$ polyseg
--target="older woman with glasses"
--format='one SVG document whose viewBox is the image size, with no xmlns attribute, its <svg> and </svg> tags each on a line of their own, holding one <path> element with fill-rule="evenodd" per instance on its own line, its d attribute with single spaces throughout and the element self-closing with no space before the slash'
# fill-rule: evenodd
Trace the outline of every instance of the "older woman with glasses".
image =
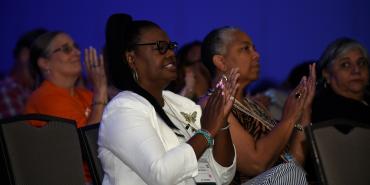
<svg viewBox="0 0 370 185">
<path fill-rule="evenodd" d="M 135 185 L 152 184 L 170 185 L 179 184 L 188 185 L 203 184 L 227 184 L 231 181 L 235 171 L 235 156 L 228 125 L 224 122 L 230 111 L 233 101 L 232 97 L 237 87 L 237 70 L 233 70 L 225 76 L 228 80 L 222 82 L 224 89 L 218 88 L 211 97 L 208 105 L 203 113 L 198 105 L 186 98 L 168 91 L 164 90 L 171 81 L 176 79 L 176 59 L 174 50 L 177 46 L 157 24 L 149 21 L 133 21 L 129 15 L 123 14 L 115 14 L 108 19 L 106 30 L 106 53 L 109 72 L 113 84 L 122 91 L 110 101 L 105 109 L 99 133 L 99 156 L 105 173 L 103 183 L 105 185 L 116 185 L 131 184 Z"/>
<path fill-rule="evenodd" d="M 105 74 L 102 55 L 98 59 L 95 48 L 90 48 L 85 50 L 85 62 L 89 76 L 92 81 L 93 88 L 93 92 L 81 87 L 77 87 L 76 85 L 81 75 L 82 68 L 80 58 L 80 50 L 72 38 L 67 34 L 63 32 L 48 32 L 39 37 L 32 46 L 31 51 L 31 63 L 34 73 L 40 81 L 43 80 L 41 84 L 32 94 L 28 100 L 25 113 L 38 113 L 56 116 L 71 119 L 76 121 L 78 127 L 82 127 L 88 124 L 92 124 L 100 122 L 102 113 L 107 100 L 107 82 Z M 31 122 L 38 127 L 43 125 L 39 122 Z"/>
<path fill-rule="evenodd" d="M 31 48 L 30 58 L 33 71 L 39 81 L 42 81 L 41 85 L 31 94 L 26 105 L 25 113 L 37 113 L 55 116 L 75 120 L 78 128 L 90 124 L 94 124 L 100 122 L 103 110 L 107 102 L 107 83 L 104 68 L 103 58 L 101 54 L 98 59 L 95 48 L 90 48 L 85 50 L 85 62 L 89 76 L 92 81 L 93 88 L 93 92 L 81 87 L 77 87 L 77 83 L 81 75 L 82 66 L 80 60 L 80 51 L 77 45 L 69 35 L 63 32 L 47 32 L 36 39 Z M 88 171 L 87 165 L 84 165 L 86 183 L 91 181 Z M 32 121 L 31 124 L 35 126 L 42 126 L 46 123 L 41 122 Z"/>
</svg>

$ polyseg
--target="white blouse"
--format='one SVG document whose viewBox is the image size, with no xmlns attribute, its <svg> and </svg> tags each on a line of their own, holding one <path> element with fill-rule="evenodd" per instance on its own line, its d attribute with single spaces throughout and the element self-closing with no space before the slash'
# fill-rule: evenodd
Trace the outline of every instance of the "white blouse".
<svg viewBox="0 0 370 185">
<path fill-rule="evenodd" d="M 137 185 L 146 184 L 167 185 L 182 184 L 187 185 L 196 184 L 194 179 L 198 174 L 198 162 L 193 148 L 185 142 L 193 135 L 194 130 L 200 128 L 201 108 L 193 102 L 186 98 L 168 91 L 164 91 L 163 95 L 165 102 L 164 110 L 171 120 L 179 129 L 176 134 L 157 114 L 154 107 L 144 98 L 137 94 L 130 91 L 123 91 L 110 101 L 104 111 L 102 121 L 100 125 L 98 144 L 99 146 L 99 156 L 105 173 L 103 183 L 103 185 Z M 213 157 L 212 152 L 212 148 L 208 148 L 201 158 L 208 163 L 212 174 L 216 180 L 217 184 L 226 184 L 230 183 L 235 173 L 236 167 L 236 158 L 230 167 L 224 167 L 217 163 Z M 188 120 L 184 117 L 183 113 L 184 113 L 196 119 Z"/>
</svg>

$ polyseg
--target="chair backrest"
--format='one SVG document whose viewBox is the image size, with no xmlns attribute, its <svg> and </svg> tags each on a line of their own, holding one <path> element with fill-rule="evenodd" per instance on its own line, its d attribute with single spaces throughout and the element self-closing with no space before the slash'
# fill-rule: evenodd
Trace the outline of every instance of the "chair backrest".
<svg viewBox="0 0 370 185">
<path fill-rule="evenodd" d="M 16 184 L 39 185 L 43 184 L 64 185 L 68 184 L 83 185 L 84 181 L 82 155 L 77 128 L 74 121 L 55 117 L 37 114 L 24 115 L 2 120 L 0 120 L 0 138 L 1 148 L 3 152 L 2 158 L 4 160 L 9 179 L 9 184 Z M 38 120 L 48 122 L 44 127 L 34 127 L 26 122 L 30 120 Z"/>
<path fill-rule="evenodd" d="M 100 124 L 93 124 L 95 125 L 90 125 L 79 129 L 80 133 L 81 142 L 84 149 L 84 153 L 86 154 L 86 158 L 88 162 L 90 173 L 92 177 L 94 185 L 100 185 L 102 182 L 104 173 L 103 172 L 102 167 L 100 161 L 98 157 L 98 151 L 97 153 L 98 147 L 97 143 L 98 139 L 99 129 Z"/>
<path fill-rule="evenodd" d="M 322 184 L 327 185 L 346 185 L 350 184 L 363 185 L 370 185 L 370 125 L 355 122 L 341 119 L 335 119 L 327 121 L 316 123 L 311 126 L 307 127 L 306 132 L 314 156 L 317 173 Z"/>
</svg>

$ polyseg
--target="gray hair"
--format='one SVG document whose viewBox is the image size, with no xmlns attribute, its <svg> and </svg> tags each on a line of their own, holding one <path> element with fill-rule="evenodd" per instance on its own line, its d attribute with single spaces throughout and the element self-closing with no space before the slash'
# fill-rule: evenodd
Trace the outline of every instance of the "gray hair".
<svg viewBox="0 0 370 185">
<path fill-rule="evenodd" d="M 326 69 L 331 66 L 336 59 L 348 53 L 349 51 L 358 49 L 368 61 L 368 56 L 367 51 L 362 44 L 355 40 L 350 38 L 344 37 L 335 40 L 328 45 L 321 56 L 319 60 L 318 69 L 318 84 L 324 88 L 326 83 L 324 78 L 322 75 L 322 71 Z"/>
<path fill-rule="evenodd" d="M 238 28 L 229 26 L 224 27 L 218 28 L 213 30 L 209 33 L 207 35 L 203 41 L 201 54 L 202 56 L 202 61 L 208 69 L 213 77 L 214 77 L 215 73 L 215 67 L 213 63 L 213 56 L 216 55 L 222 55 L 226 54 L 228 45 L 233 41 L 235 32 L 242 31 Z"/>
<path fill-rule="evenodd" d="M 367 50 L 363 47 L 364 46 L 355 40 L 350 38 L 339 38 L 328 45 L 324 52 L 321 56 L 319 62 L 319 66 L 320 72 L 323 70 L 328 68 L 335 60 L 336 59 L 344 55 L 350 51 L 353 50 L 358 50 L 363 54 L 366 59 L 368 59 L 368 57 Z"/>
</svg>

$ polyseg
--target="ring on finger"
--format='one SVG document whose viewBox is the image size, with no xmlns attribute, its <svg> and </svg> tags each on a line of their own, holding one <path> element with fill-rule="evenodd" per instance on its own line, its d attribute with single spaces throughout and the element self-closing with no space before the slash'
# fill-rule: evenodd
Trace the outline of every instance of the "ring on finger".
<svg viewBox="0 0 370 185">
<path fill-rule="evenodd" d="M 295 93 L 295 97 L 296 99 L 300 99 L 301 95 L 302 97 L 301 91 L 300 93 L 299 91 Z"/>
<path fill-rule="evenodd" d="M 222 75 L 222 77 L 227 83 L 228 79 L 226 76 L 227 75 Z"/>
</svg>

